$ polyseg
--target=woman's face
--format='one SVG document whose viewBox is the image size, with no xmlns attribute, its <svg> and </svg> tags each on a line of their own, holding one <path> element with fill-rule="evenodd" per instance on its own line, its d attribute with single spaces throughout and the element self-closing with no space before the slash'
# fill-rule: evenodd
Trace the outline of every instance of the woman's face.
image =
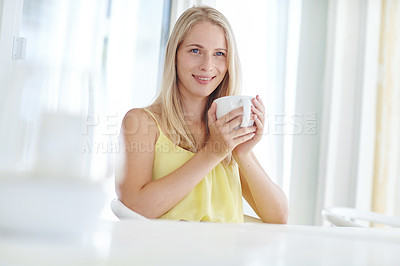
<svg viewBox="0 0 400 266">
<path fill-rule="evenodd" d="M 227 45 L 223 29 L 218 26 L 214 25 L 209 22 L 201 22 L 194 25 L 188 33 L 177 51 L 177 65 L 178 87 L 183 97 L 195 97 L 204 98 L 209 96 L 217 87 L 223 79 L 227 70 Z"/>
</svg>

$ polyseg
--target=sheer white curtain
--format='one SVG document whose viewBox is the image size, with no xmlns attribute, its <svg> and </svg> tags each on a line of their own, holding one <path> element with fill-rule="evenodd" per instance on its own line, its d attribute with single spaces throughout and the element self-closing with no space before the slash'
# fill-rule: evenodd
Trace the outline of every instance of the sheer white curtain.
<svg viewBox="0 0 400 266">
<path fill-rule="evenodd" d="M 82 139 L 86 139 L 82 147 L 82 152 L 89 153 L 83 175 L 94 177 L 112 175 L 111 154 L 117 150 L 114 141 L 119 130 L 120 122 L 125 112 L 134 107 L 140 107 L 150 103 L 156 92 L 161 33 L 163 27 L 164 3 L 157 0 L 149 1 L 101 0 L 76 1 L 68 0 L 61 1 L 3 0 L 0 4 L 1 17 L 0 60 L 2 73 L 0 73 L 1 87 L 1 123 L 4 127 L 0 134 L 1 151 L 0 170 L 19 171 L 29 170 L 33 145 L 33 134 L 39 123 L 41 113 L 51 112 L 80 116 L 82 120 Z M 15 61 L 11 59 L 14 35 L 27 38 L 26 60 Z"/>
<path fill-rule="evenodd" d="M 2 123 L 8 124 L 7 128 L 9 135 L 1 137 L 2 146 L 6 148 L 2 150 L 2 168 L 16 168 L 21 170 L 29 168 L 30 154 L 32 150 L 32 137 L 42 112 L 58 112 L 74 114 L 83 116 L 88 114 L 91 107 L 90 101 L 97 78 L 100 76 L 99 67 L 101 61 L 102 37 L 101 27 L 104 16 L 105 1 L 41 1 L 41 2 L 25 0 L 14 11 L 19 15 L 13 26 L 13 35 L 27 37 L 27 47 L 25 60 L 11 62 L 15 66 L 7 76 L 7 82 L 3 83 L 1 114 Z M 6 40 L 2 40 L 2 47 L 13 46 Z M 7 6 L 3 6 L 3 14 L 10 12 Z M 4 63 L 11 54 L 5 54 L 2 59 Z M 8 22 L 2 19 L 2 26 Z M 9 123 L 5 123 L 8 119 Z"/>
<path fill-rule="evenodd" d="M 354 207 L 365 210 L 371 210 L 374 149 L 377 83 L 379 70 L 378 65 L 379 33 L 381 1 L 333 1 L 329 2 L 328 11 L 327 37 L 323 107 L 322 109 L 321 136 L 319 151 L 319 170 L 314 223 L 321 223 L 320 212 L 323 207 L 340 206 Z"/>
<path fill-rule="evenodd" d="M 123 0 L 54 1 L 48 0 L 37 1 L 31 0 L 0 0 L 0 71 L 0 111 L 0 120 L 2 127 L 0 134 L 0 172 L 15 172 L 36 170 L 39 164 L 47 169 L 55 154 L 64 154 L 54 150 L 60 145 L 69 145 L 72 136 L 66 135 L 64 140 L 49 133 L 56 130 L 61 136 L 72 132 L 72 128 L 67 129 L 68 116 L 80 117 L 82 126 L 77 140 L 82 142 L 78 151 L 73 147 L 66 148 L 79 156 L 63 158 L 59 156 L 58 162 L 65 166 L 65 170 L 76 173 L 76 163 L 83 167 L 79 174 L 86 178 L 103 180 L 113 174 L 113 155 L 120 151 L 116 140 L 123 115 L 131 108 L 144 106 L 150 103 L 156 93 L 162 32 L 166 30 L 164 21 L 169 19 L 168 7 L 170 1 L 148 0 L 137 1 Z M 26 60 L 16 61 L 11 59 L 14 35 L 27 38 Z M 47 115 L 44 121 L 46 129 L 50 129 L 41 138 L 41 142 L 35 145 L 34 133 L 40 126 L 42 113 L 53 113 L 57 116 Z M 105 179 L 110 199 L 115 197 L 113 178 Z M 113 217 L 107 205 L 102 218 L 109 218 Z M 61 169 L 53 169 L 52 176 L 63 175 Z M 54 152 L 42 153 L 47 146 Z M 34 151 L 37 146 L 42 147 L 38 154 Z M 60 126 L 59 119 L 66 119 Z M 54 139 L 42 139 L 46 136 Z"/>
<path fill-rule="evenodd" d="M 119 151 L 117 138 L 123 117 L 129 109 L 142 107 L 150 105 L 156 94 L 158 82 L 157 77 L 161 67 L 159 63 L 162 31 L 164 27 L 163 23 L 164 9 L 167 1 L 160 1 L 154 0 L 150 1 L 112 0 L 109 6 L 107 22 L 107 32 L 104 51 L 103 77 L 104 91 L 98 92 L 96 100 L 97 106 L 89 123 L 94 132 L 93 150 L 94 154 L 91 172 L 95 176 L 105 172 L 112 176 L 113 166 L 109 164 L 112 160 L 112 155 Z"/>
<path fill-rule="evenodd" d="M 400 5 L 399 1 L 387 0 L 382 0 L 381 39 L 379 57 L 379 69 L 381 69 L 381 73 L 378 85 L 378 104 L 376 117 L 377 121 L 376 134 L 376 150 L 374 165 L 374 183 L 372 206 L 373 211 L 395 216 L 400 217 L 400 142 L 399 138 L 400 134 L 400 78 L 399 74 L 400 68 Z"/>
<path fill-rule="evenodd" d="M 319 150 L 321 133 L 321 121 L 323 89 L 325 56 L 326 34 L 327 15 L 328 1 L 321 1 L 303 0 L 301 7 L 301 15 L 299 37 L 299 53 L 297 67 L 297 76 L 295 86 L 294 108 L 295 122 L 295 129 L 300 133 L 293 136 L 291 146 L 292 151 L 290 164 L 288 166 L 290 169 L 290 181 L 289 204 L 290 210 L 289 223 L 296 224 L 314 224 L 314 219 L 315 209 L 317 202 L 316 193 L 318 185 L 317 179 L 318 173 Z"/>
</svg>

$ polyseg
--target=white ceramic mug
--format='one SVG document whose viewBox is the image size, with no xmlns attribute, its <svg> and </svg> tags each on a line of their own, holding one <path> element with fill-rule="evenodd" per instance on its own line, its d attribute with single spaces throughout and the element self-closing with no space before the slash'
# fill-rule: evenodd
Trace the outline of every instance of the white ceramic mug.
<svg viewBox="0 0 400 266">
<path fill-rule="evenodd" d="M 243 119 L 241 124 L 240 127 L 244 127 L 253 126 L 254 122 L 255 121 L 250 119 L 252 113 L 251 109 L 252 103 L 252 97 L 250 96 L 246 96 L 237 95 L 233 96 L 227 96 L 219 98 L 213 101 L 217 104 L 217 106 L 216 115 L 218 119 L 235 109 L 243 106 Z"/>
</svg>

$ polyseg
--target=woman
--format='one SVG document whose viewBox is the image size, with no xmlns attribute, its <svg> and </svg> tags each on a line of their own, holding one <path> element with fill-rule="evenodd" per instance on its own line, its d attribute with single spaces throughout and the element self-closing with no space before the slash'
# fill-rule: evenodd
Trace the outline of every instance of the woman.
<svg viewBox="0 0 400 266">
<path fill-rule="evenodd" d="M 124 118 L 121 132 L 127 148 L 124 178 L 117 183 L 117 195 L 125 205 L 145 217 L 178 220 L 224 222 L 243 222 L 242 195 L 262 220 L 268 223 L 286 223 L 288 214 L 287 200 L 279 187 L 275 185 L 264 171 L 251 150 L 262 137 L 264 124 L 264 106 L 259 96 L 253 99 L 252 118 L 255 122 L 254 126 L 235 129 L 241 123 L 243 111 L 240 107 L 217 120 L 215 99 L 223 96 L 239 94 L 240 84 L 240 66 L 233 34 L 229 23 L 221 13 L 211 7 L 193 7 L 184 12 L 175 25 L 167 45 L 161 92 L 153 104 L 147 108 L 130 110 Z"/>
</svg>

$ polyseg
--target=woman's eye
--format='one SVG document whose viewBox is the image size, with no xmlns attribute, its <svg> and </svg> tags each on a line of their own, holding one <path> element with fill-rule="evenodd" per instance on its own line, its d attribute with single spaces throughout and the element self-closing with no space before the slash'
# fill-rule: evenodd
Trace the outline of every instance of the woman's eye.
<svg viewBox="0 0 400 266">
<path fill-rule="evenodd" d="M 190 51 L 197 54 L 198 52 L 199 54 L 199 49 L 191 49 Z"/>
<path fill-rule="evenodd" d="M 222 52 L 216 52 L 216 55 L 219 56 L 223 56 L 226 55 Z"/>
</svg>

